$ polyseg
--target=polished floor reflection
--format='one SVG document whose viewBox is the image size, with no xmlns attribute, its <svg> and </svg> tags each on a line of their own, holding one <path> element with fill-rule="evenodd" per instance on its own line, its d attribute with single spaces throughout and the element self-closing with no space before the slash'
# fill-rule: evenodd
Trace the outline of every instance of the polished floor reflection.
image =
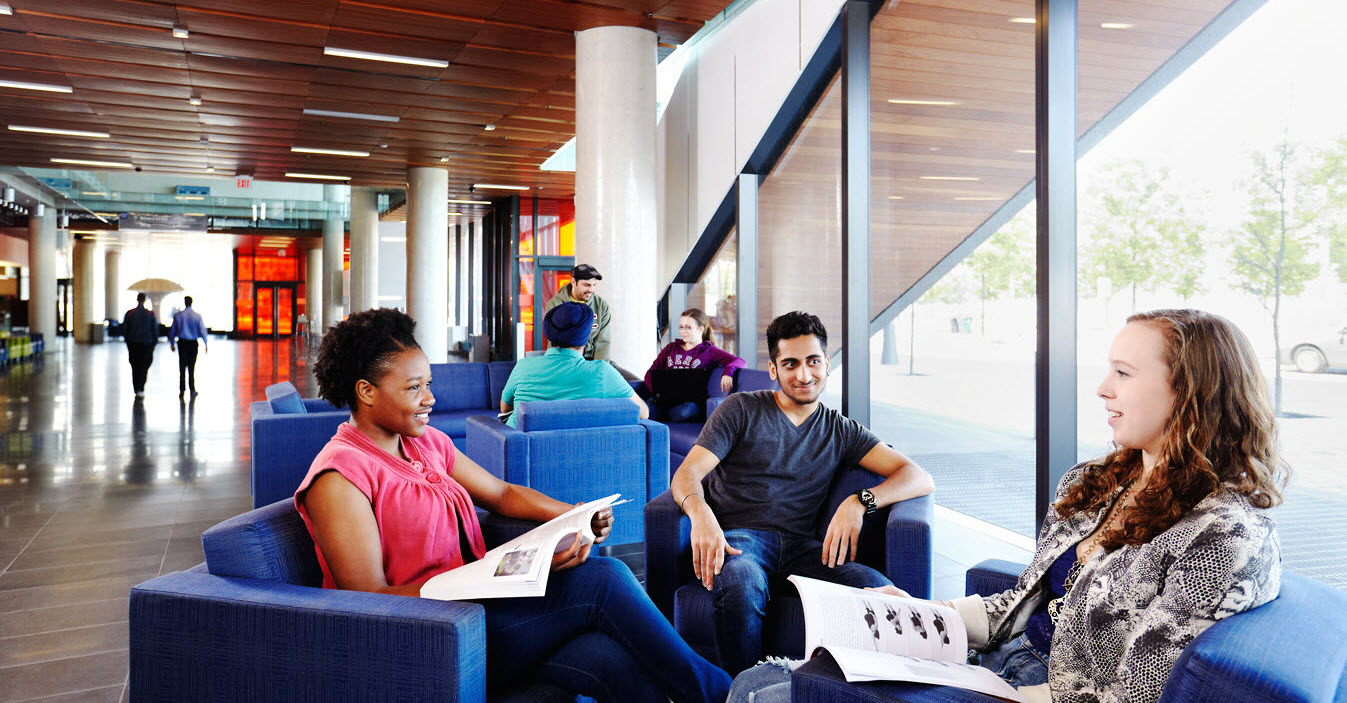
<svg viewBox="0 0 1347 703">
<path fill-rule="evenodd" d="M 180 402 L 177 392 L 177 360 L 165 344 L 159 344 L 143 400 L 134 399 L 124 345 L 81 345 L 58 339 L 41 360 L 0 370 L 3 399 L 3 434 L 0 438 L 0 678 L 0 701 L 124 701 L 128 657 L 127 608 L 129 589 L 136 583 L 203 562 L 201 531 L 249 508 L 248 407 L 270 383 L 290 379 L 307 398 L 316 394 L 305 350 L 295 342 L 213 340 L 197 364 L 198 398 Z"/>
</svg>

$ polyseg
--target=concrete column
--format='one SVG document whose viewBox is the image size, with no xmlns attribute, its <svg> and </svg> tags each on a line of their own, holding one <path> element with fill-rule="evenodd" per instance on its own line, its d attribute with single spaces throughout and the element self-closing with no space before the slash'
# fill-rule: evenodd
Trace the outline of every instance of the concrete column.
<svg viewBox="0 0 1347 703">
<path fill-rule="evenodd" d="M 342 286 L 345 242 L 345 221 L 341 214 L 340 207 L 345 186 L 337 185 L 324 185 L 324 198 L 331 210 L 324 222 L 322 240 L 323 262 L 322 271 L 323 285 L 322 310 L 322 325 L 317 329 L 325 331 L 338 323 L 343 319 L 343 298 L 344 294 Z"/>
<path fill-rule="evenodd" d="M 448 299 L 446 262 L 448 257 L 448 211 L 447 170 L 430 167 L 415 167 L 408 170 L 406 263 L 407 312 L 417 322 L 416 337 L 431 364 L 448 362 Z"/>
<path fill-rule="evenodd" d="M 310 321 L 311 331 L 315 334 L 321 334 L 323 328 L 321 327 L 323 304 L 323 248 L 314 248 L 307 251 L 306 275 L 305 279 L 306 297 L 305 314 Z"/>
<path fill-rule="evenodd" d="M 76 342 L 87 343 L 91 341 L 88 327 L 90 322 L 94 322 L 95 308 L 94 271 L 97 244 L 86 239 L 81 239 L 74 242 L 73 253 L 72 300 L 70 326 Z"/>
<path fill-rule="evenodd" d="M 121 249 L 106 249 L 104 260 L 104 317 L 120 321 L 125 311 L 119 308 L 121 297 L 120 275 Z"/>
<path fill-rule="evenodd" d="M 601 27 L 578 32 L 576 51 L 576 112 L 577 158 L 575 181 L 576 229 L 576 262 L 591 264 L 604 276 L 598 292 L 611 306 L 611 361 L 634 372 L 647 366 L 656 353 L 657 268 L 656 263 L 656 109 L 655 86 L 656 41 L 653 32 L 631 27 Z"/>
<path fill-rule="evenodd" d="M 47 207 L 44 216 L 29 216 L 29 274 L 30 278 L 29 319 L 30 330 L 44 335 L 47 350 L 55 349 L 57 328 L 56 305 L 57 280 L 56 271 L 56 215 L 54 209 Z"/>
<path fill-rule="evenodd" d="M 375 189 L 370 187 L 352 187 L 350 195 L 350 286 L 350 305 L 352 313 L 378 308 L 378 226 L 377 195 Z"/>
</svg>

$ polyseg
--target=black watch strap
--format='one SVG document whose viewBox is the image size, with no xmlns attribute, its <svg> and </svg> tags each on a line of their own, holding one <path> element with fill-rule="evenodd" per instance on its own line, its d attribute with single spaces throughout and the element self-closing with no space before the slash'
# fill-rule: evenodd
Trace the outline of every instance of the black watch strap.
<svg viewBox="0 0 1347 703">
<path fill-rule="evenodd" d="M 855 494 L 860 502 L 865 508 L 866 515 L 876 511 L 878 507 L 876 498 L 872 491 L 867 488 L 859 489 Z"/>
</svg>

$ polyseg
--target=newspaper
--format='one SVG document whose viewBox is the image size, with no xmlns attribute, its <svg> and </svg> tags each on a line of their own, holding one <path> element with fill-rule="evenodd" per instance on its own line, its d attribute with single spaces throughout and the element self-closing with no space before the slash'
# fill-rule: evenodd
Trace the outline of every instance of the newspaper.
<svg viewBox="0 0 1347 703">
<path fill-rule="evenodd" d="M 421 588 L 421 597 L 443 600 L 461 600 L 539 596 L 545 593 L 553 555 L 569 550 L 578 534 L 583 545 L 593 543 L 595 536 L 590 528 L 594 513 L 629 501 L 618 501 L 619 493 L 575 507 L 564 514 L 486 553 L 481 559 L 432 577 Z"/>
<path fill-rule="evenodd" d="M 813 655 L 824 649 L 831 654 L 849 682 L 878 681 L 905 681 L 958 687 L 1022 703 L 1027 701 L 1020 693 L 990 670 L 967 664 L 967 634 L 960 616 L 954 610 L 928 601 L 894 596 L 797 576 L 788 577 L 800 593 L 805 621 L 805 651 Z"/>
</svg>

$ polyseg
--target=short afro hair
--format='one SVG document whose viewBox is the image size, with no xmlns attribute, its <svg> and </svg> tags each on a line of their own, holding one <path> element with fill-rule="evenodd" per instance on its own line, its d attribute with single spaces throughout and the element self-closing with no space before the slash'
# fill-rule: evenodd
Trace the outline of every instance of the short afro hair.
<svg viewBox="0 0 1347 703">
<path fill-rule="evenodd" d="M 812 335 L 817 337 L 824 352 L 826 353 L 828 340 L 826 329 L 820 319 L 815 315 L 802 311 L 793 311 L 777 317 L 771 322 L 766 331 L 770 361 L 775 364 L 779 350 L 779 342 L 784 339 L 792 339 L 803 336 Z"/>
<path fill-rule="evenodd" d="M 400 352 L 420 348 L 413 335 L 415 320 L 396 309 L 380 308 L 354 314 L 324 334 L 314 369 L 319 388 L 319 396 L 337 408 L 355 405 L 355 385 L 361 378 L 376 386 L 388 372 L 391 357 Z"/>
</svg>

